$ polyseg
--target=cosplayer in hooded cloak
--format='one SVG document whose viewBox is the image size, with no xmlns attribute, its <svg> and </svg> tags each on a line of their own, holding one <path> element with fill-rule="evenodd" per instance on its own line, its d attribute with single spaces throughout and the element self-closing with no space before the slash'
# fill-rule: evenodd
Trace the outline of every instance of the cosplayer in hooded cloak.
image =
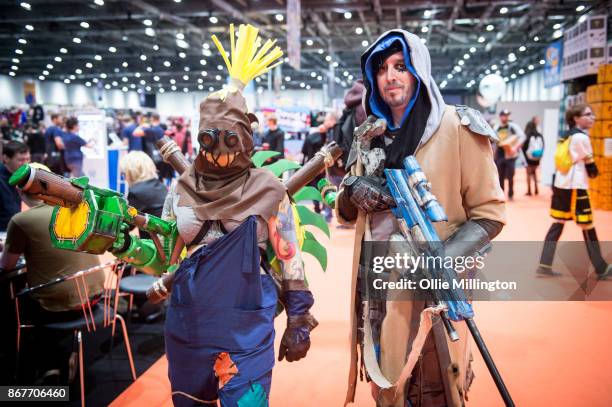
<svg viewBox="0 0 612 407">
<path fill-rule="evenodd" d="M 385 135 L 374 139 L 370 145 L 384 150 L 384 168 L 403 168 L 402 162 L 405 157 L 414 155 L 432 185 L 432 191 L 448 215 L 448 222 L 434 224 L 440 239 L 451 241 L 478 239 L 484 242 L 498 234 L 505 220 L 504 196 L 499 186 L 489 141 L 496 136 L 479 113 L 464 106 L 447 106 L 432 77 L 429 52 L 417 36 L 402 30 L 392 30 L 381 35 L 362 55 L 361 65 L 366 91 L 364 107 L 368 116 L 385 119 L 388 125 Z M 389 241 L 401 233 L 398 223 L 390 210 L 365 212 L 349 199 L 349 184 L 345 183 L 337 198 L 336 213 L 340 223 L 356 225 L 353 267 L 351 309 L 351 362 L 346 403 L 353 402 L 359 366 L 359 353 L 378 406 L 404 406 L 407 399 L 411 406 L 462 406 L 473 377 L 470 367 L 471 355 L 465 324 L 454 324 L 461 339 L 457 342 L 449 341 L 438 316 L 433 313 L 422 313 L 433 325 L 430 332 L 418 340 L 421 314 L 426 307 L 425 301 L 369 301 L 358 276 L 362 244 L 367 241 Z M 391 111 L 377 91 L 377 70 L 389 56 L 402 51 L 406 68 L 415 79 L 414 91 L 399 125 L 395 128 Z M 367 175 L 359 153 L 354 148 L 349 156 L 347 167 L 350 171 L 345 182 L 351 177 Z M 446 255 L 470 255 L 448 245 Z M 422 347 L 416 343 L 423 339 Z"/>
<path fill-rule="evenodd" d="M 293 214 L 285 187 L 269 170 L 252 168 L 251 156 L 253 149 L 251 124 L 257 119 L 248 112 L 242 89 L 250 80 L 274 66 L 269 66 L 283 54 L 277 47 L 269 52 L 274 42 L 268 41 L 256 52 L 261 43 L 253 26 L 240 26 L 239 40 L 234 44 L 234 29 L 231 25 L 231 62 L 217 39 L 213 38 L 227 64 L 230 74 L 230 84 L 222 90 L 211 94 L 201 103 L 198 139 L 200 151 L 192 166 L 182 174 L 175 189 L 171 191 L 164 207 L 164 217 L 175 217 L 180 236 L 187 245 L 188 257 L 182 261 L 175 274 L 165 327 L 166 347 L 174 406 L 213 405 L 251 407 L 267 406 L 274 360 L 274 319 L 279 298 L 278 286 L 269 272 L 269 265 L 262 254 L 272 234 L 277 238 L 271 244 L 277 258 L 283 262 L 281 299 L 288 315 L 288 326 L 282 339 L 279 360 L 285 356 L 289 362 L 304 357 L 310 345 L 309 332 L 317 323 L 308 311 L 315 301 L 305 284 L 301 258 L 296 242 Z"/>
</svg>

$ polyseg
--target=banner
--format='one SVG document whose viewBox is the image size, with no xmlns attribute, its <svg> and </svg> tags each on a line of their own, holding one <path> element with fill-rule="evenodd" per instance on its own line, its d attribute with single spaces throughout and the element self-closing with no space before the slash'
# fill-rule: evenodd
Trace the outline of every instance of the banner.
<svg viewBox="0 0 612 407">
<path fill-rule="evenodd" d="M 561 71 L 563 47 L 563 42 L 560 40 L 549 45 L 546 49 L 544 72 L 544 84 L 545 88 L 555 87 L 561 83 Z"/>
<path fill-rule="evenodd" d="M 300 33 L 301 27 L 301 0 L 287 0 L 287 49 L 290 66 L 297 70 L 301 70 L 301 37 Z"/>
</svg>

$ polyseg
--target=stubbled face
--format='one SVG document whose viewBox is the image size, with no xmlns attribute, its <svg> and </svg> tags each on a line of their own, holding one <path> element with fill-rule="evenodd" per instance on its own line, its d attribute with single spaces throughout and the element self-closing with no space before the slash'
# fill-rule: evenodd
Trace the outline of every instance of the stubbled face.
<svg viewBox="0 0 612 407">
<path fill-rule="evenodd" d="M 381 97 L 390 108 L 403 108 L 407 107 L 415 90 L 416 80 L 408 69 L 402 52 L 396 52 L 387 58 L 378 69 L 376 76 L 378 92 Z"/>
<path fill-rule="evenodd" d="M 221 168 L 229 168 L 242 153 L 244 149 L 238 134 L 234 131 L 215 128 L 210 129 L 205 129 L 200 132 L 198 138 L 201 149 L 201 153 L 206 161 L 215 166 Z"/>
<path fill-rule="evenodd" d="M 510 115 L 500 115 L 500 121 L 502 125 L 506 125 L 509 121 L 510 119 Z"/>
</svg>

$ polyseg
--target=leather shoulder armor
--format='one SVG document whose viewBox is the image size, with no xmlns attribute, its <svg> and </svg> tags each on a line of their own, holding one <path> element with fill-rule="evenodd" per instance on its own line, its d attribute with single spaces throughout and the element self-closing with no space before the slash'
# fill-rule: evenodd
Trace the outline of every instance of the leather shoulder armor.
<svg viewBox="0 0 612 407">
<path fill-rule="evenodd" d="M 473 133 L 490 138 L 493 142 L 497 143 L 499 139 L 496 133 L 487 122 L 479 111 L 464 105 L 456 105 L 456 112 L 460 119 L 461 125 L 466 126 Z"/>
</svg>

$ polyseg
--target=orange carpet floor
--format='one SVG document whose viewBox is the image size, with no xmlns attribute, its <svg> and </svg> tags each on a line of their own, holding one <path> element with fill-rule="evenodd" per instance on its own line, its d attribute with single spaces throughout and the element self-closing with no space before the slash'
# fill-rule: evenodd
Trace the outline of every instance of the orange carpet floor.
<svg viewBox="0 0 612 407">
<path fill-rule="evenodd" d="M 517 406 L 612 406 L 612 382 L 609 375 L 612 364 L 612 302 L 480 302 L 475 304 L 476 321 Z M 329 265 L 324 275 L 313 258 L 306 256 L 310 284 L 316 300 L 313 312 L 321 324 L 312 334 L 312 346 L 306 359 L 295 363 L 281 362 L 275 366 L 270 402 L 272 407 L 281 406 L 342 406 L 344 402 L 348 367 L 348 317 L 353 231 L 332 228 L 332 239 L 328 241 Z M 551 189 L 544 187 L 538 197 L 525 197 L 523 170 L 518 170 L 515 201 L 508 203 L 508 224 L 497 240 L 516 241 L 543 240 L 551 221 L 548 215 Z M 170 387 L 167 377 L 167 361 L 162 357 L 132 385 L 113 402 L 112 406 L 171 406 Z M 469 406 L 478 407 L 504 406 L 480 356 L 474 346 L 476 378 L 469 393 Z M 612 212 L 595 211 L 595 221 L 600 240 L 612 242 Z M 354 406 L 374 406 L 367 383 L 359 382 Z M 567 224 L 562 240 L 582 241 L 580 230 L 575 224 Z M 285 317 L 276 319 L 276 350 L 285 325 Z M 599 283 L 612 285 L 612 281 Z"/>
</svg>

